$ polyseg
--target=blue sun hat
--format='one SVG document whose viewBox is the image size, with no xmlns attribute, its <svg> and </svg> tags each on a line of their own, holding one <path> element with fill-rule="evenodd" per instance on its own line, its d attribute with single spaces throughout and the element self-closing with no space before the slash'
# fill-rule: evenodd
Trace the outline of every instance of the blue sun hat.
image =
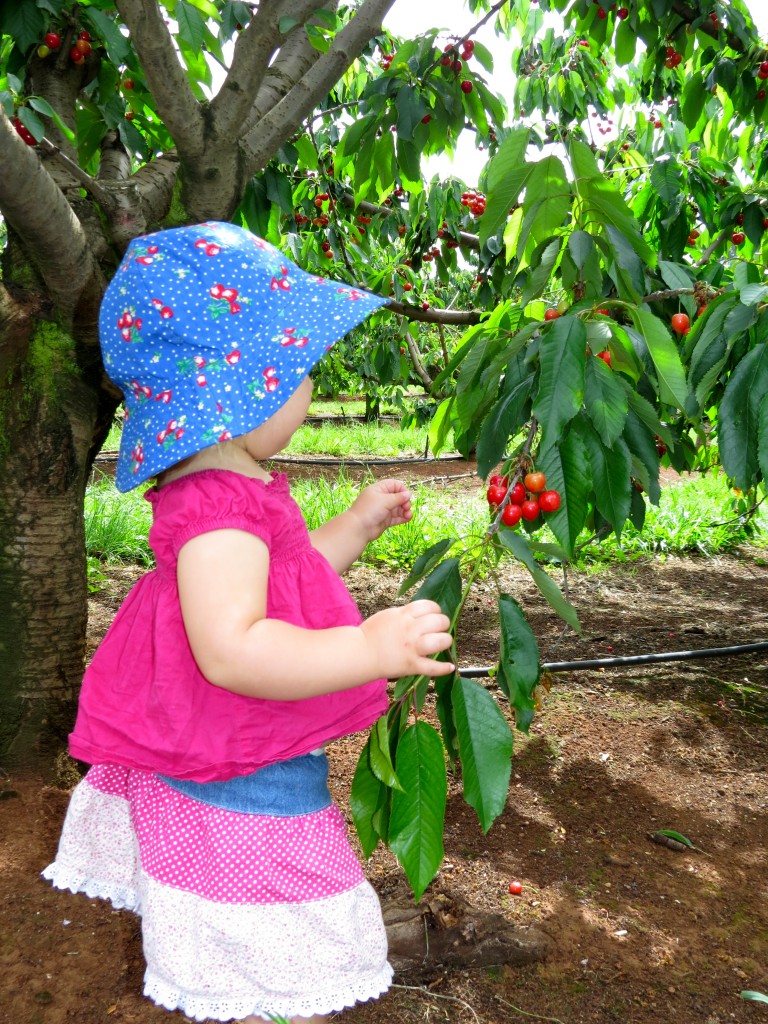
<svg viewBox="0 0 768 1024">
<path fill-rule="evenodd" d="M 229 223 L 212 222 L 155 232 L 133 240 L 104 296 L 100 312 L 99 329 L 104 362 L 109 377 L 125 394 L 125 415 L 115 486 L 125 492 L 198 451 L 248 432 L 268 419 L 286 402 L 319 359 L 337 341 L 388 300 L 349 285 L 303 271 L 270 244 L 245 229 Z"/>
</svg>

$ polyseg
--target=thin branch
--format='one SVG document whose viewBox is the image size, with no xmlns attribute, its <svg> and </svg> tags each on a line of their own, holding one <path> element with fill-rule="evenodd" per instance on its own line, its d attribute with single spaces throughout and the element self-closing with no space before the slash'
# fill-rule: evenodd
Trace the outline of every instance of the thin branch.
<svg viewBox="0 0 768 1024">
<path fill-rule="evenodd" d="M 38 144 L 44 155 L 55 159 L 65 167 L 68 171 L 97 202 L 103 211 L 107 212 L 114 207 L 114 201 L 107 190 L 100 184 L 92 178 L 76 163 L 63 153 L 59 147 L 50 142 L 47 138 L 43 138 Z"/>
<path fill-rule="evenodd" d="M 269 157 L 294 133 L 302 122 L 310 115 L 321 98 L 327 96 L 340 77 L 362 51 L 367 42 L 381 30 L 381 21 L 395 0 L 365 0 L 348 23 L 336 36 L 332 45 L 290 89 L 284 97 L 255 125 L 249 130 L 243 142 L 248 175 L 255 173 L 264 166 Z"/>
<path fill-rule="evenodd" d="M 456 1003 L 462 1006 L 471 1012 L 477 1024 L 480 1024 L 479 1018 L 473 1007 L 465 1001 L 457 997 L 442 994 L 430 991 L 430 990 L 420 986 L 413 986 L 393 984 L 391 988 L 401 989 L 405 991 L 410 991 L 417 992 L 430 998 L 440 999 Z"/>
<path fill-rule="evenodd" d="M 734 229 L 730 226 L 721 231 L 704 251 L 697 261 L 693 265 L 699 267 L 707 263 L 712 254 Z"/>
<path fill-rule="evenodd" d="M 404 335 L 409 354 L 415 370 L 424 385 L 427 392 L 431 394 L 432 390 L 432 381 L 421 360 L 419 351 L 415 341 L 407 327 L 404 331 Z"/>
<path fill-rule="evenodd" d="M 131 35 L 149 87 L 156 102 L 158 115 L 168 129 L 182 158 L 191 162 L 204 152 L 204 121 L 201 107 L 195 98 L 173 45 L 172 39 L 164 22 L 159 5 L 153 0 L 116 0 L 116 6 Z"/>
</svg>

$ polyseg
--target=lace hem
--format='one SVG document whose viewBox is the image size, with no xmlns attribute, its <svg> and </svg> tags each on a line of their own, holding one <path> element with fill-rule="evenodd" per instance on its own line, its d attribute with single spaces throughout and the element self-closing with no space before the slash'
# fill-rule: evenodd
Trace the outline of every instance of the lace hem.
<svg viewBox="0 0 768 1024">
<path fill-rule="evenodd" d="M 141 914 L 139 895 L 135 889 L 115 883 L 101 881 L 80 873 L 69 870 L 55 861 L 41 872 L 41 876 L 52 883 L 56 889 L 69 891 L 74 894 L 83 893 L 89 898 L 98 898 L 106 900 L 117 910 L 125 909 Z"/>
<path fill-rule="evenodd" d="M 266 1022 L 277 1016 L 289 1017 L 309 1017 L 339 1012 L 356 1004 L 380 997 L 387 991 L 392 982 L 393 970 L 388 963 L 379 972 L 367 978 L 358 978 L 340 991 L 320 993 L 299 1000 L 273 995 L 248 999 L 241 997 L 211 999 L 200 995 L 187 993 L 153 975 L 149 968 L 145 973 L 144 994 L 157 1004 L 170 1011 L 179 1010 L 192 1020 L 199 1021 L 211 1020 L 223 1022 L 242 1019 L 251 1015 L 262 1017 Z"/>
</svg>

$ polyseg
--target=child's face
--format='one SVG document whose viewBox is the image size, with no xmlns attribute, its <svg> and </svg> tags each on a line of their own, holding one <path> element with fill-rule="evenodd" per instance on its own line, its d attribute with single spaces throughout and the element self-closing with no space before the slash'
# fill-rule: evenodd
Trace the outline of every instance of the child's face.
<svg viewBox="0 0 768 1024">
<path fill-rule="evenodd" d="M 245 435 L 245 448 L 255 461 L 262 461 L 275 455 L 286 447 L 294 433 L 304 421 L 311 401 L 313 390 L 311 379 L 306 376 L 293 394 L 278 411 L 262 424 Z"/>
</svg>

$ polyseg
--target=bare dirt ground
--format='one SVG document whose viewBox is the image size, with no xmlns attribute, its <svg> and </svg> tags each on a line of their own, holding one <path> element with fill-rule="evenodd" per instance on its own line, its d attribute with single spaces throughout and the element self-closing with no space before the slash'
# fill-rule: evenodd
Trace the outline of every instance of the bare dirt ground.
<svg viewBox="0 0 768 1024">
<path fill-rule="evenodd" d="M 438 968 L 418 980 L 400 975 L 388 996 L 344 1013 L 347 1024 L 454 1022 L 458 1024 L 506 1024 L 517 1021 L 719 1024 L 768 1021 L 768 1006 L 742 1001 L 740 990 L 768 991 L 768 654 L 558 674 L 528 736 L 518 733 L 507 809 L 486 836 L 461 798 L 461 778 L 450 779 L 445 862 L 424 900 L 464 900 L 480 913 L 498 913 L 512 923 L 540 928 L 550 940 L 546 960 L 523 967 L 504 965 L 451 971 Z M 72 778 L 60 789 L 31 778 L 0 778 L 0 1024 L 85 1024 L 185 1020 L 149 1004 L 140 994 L 143 969 L 138 923 L 132 915 L 91 899 L 54 891 L 38 875 L 53 856 Z M 528 610 L 545 662 L 713 647 L 768 639 L 768 552 L 746 548 L 724 559 L 670 559 L 571 577 L 571 596 L 583 624 L 583 636 L 567 635 L 522 571 L 505 571 L 502 583 Z M 487 666 L 498 658 L 491 582 L 479 586 L 468 604 L 458 640 L 462 666 Z M 91 604 L 91 642 L 96 644 L 138 571 L 116 568 Z M 347 581 L 366 615 L 394 601 L 399 580 L 358 566 Z M 330 752 L 333 794 L 345 808 L 362 735 L 333 744 Z M 379 848 L 366 868 L 384 903 L 407 897 L 407 885 L 393 857 Z M 698 850 L 678 852 L 650 842 L 649 832 L 671 828 L 690 838 Z M 521 896 L 507 892 L 511 880 L 522 881 Z M 452 486 L 478 486 L 459 477 Z"/>
</svg>

